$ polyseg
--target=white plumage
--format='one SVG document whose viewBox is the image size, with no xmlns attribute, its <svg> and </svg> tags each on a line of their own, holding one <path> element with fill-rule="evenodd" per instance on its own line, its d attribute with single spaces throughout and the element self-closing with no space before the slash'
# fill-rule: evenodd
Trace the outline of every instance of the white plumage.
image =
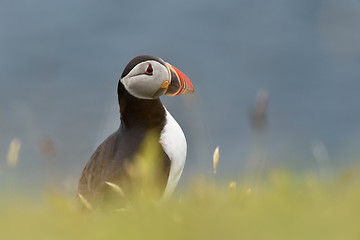
<svg viewBox="0 0 360 240">
<path fill-rule="evenodd" d="M 179 125 L 169 112 L 165 108 L 166 112 L 166 123 L 161 133 L 160 142 L 165 152 L 168 156 L 171 162 L 170 171 L 167 184 L 161 200 L 167 200 L 172 194 L 177 185 L 183 170 L 186 159 L 187 147 L 186 139 L 184 133 Z"/>
</svg>

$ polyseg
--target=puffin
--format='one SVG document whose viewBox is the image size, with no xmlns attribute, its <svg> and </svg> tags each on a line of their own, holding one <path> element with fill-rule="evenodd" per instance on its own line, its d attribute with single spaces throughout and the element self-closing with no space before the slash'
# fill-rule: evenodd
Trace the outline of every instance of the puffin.
<svg viewBox="0 0 360 240">
<path fill-rule="evenodd" d="M 118 82 L 117 92 L 120 111 L 120 125 L 118 129 L 99 145 L 84 168 L 78 183 L 78 196 L 85 199 L 92 207 L 101 207 L 114 197 L 114 190 L 112 186 L 116 186 L 121 192 L 122 197 L 126 198 L 135 191 L 136 184 L 132 184 L 135 180 L 132 171 L 132 166 L 136 166 L 137 159 L 143 159 L 144 162 L 149 161 L 143 153 L 145 142 L 151 141 L 151 147 L 158 150 L 155 155 L 154 167 L 155 183 L 159 193 L 157 197 L 161 201 L 167 200 L 172 194 L 177 185 L 183 170 L 186 159 L 187 149 L 187 144 L 185 136 L 180 126 L 161 102 L 160 95 L 175 96 L 194 92 L 194 88 L 188 77 L 182 72 L 160 58 L 147 55 L 142 55 L 134 58 L 127 64 Z"/>
</svg>

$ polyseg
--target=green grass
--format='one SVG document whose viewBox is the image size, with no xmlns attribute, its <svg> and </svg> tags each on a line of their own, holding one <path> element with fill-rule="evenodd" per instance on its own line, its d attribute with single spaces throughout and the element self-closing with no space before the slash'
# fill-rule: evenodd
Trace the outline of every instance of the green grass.
<svg viewBox="0 0 360 240">
<path fill-rule="evenodd" d="M 330 183 L 322 184 L 314 178 L 305 177 L 293 179 L 291 174 L 277 173 L 270 176 L 260 184 L 250 189 L 244 182 L 238 181 L 236 189 L 228 189 L 227 183 L 208 183 L 204 180 L 194 182 L 179 195 L 175 196 L 165 204 L 160 205 L 147 201 L 141 201 L 125 211 L 97 212 L 93 214 L 84 214 L 79 211 L 75 197 L 64 194 L 56 194 L 44 193 L 42 197 L 26 196 L 21 195 L 2 196 L 0 203 L 0 239 L 179 239 L 311 239 L 360 239 L 360 182 L 339 180 Z"/>
</svg>

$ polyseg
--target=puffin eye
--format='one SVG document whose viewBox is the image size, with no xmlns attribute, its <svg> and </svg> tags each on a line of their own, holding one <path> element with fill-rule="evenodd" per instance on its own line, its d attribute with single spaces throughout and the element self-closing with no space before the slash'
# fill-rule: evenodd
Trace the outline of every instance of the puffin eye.
<svg viewBox="0 0 360 240">
<path fill-rule="evenodd" d="M 149 75 L 153 75 L 153 69 L 151 64 L 149 64 L 145 73 L 145 74 Z"/>
</svg>

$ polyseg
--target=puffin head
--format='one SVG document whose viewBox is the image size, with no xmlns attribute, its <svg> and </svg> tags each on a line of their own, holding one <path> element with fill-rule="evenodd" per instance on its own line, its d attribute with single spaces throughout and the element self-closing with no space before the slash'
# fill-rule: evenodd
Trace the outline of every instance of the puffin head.
<svg viewBox="0 0 360 240">
<path fill-rule="evenodd" d="M 156 99 L 163 95 L 173 96 L 195 92 L 192 84 L 185 74 L 168 63 L 157 57 L 143 55 L 141 56 L 137 56 L 128 63 L 123 72 L 119 81 L 131 95 L 137 98 L 144 99 Z"/>
</svg>

